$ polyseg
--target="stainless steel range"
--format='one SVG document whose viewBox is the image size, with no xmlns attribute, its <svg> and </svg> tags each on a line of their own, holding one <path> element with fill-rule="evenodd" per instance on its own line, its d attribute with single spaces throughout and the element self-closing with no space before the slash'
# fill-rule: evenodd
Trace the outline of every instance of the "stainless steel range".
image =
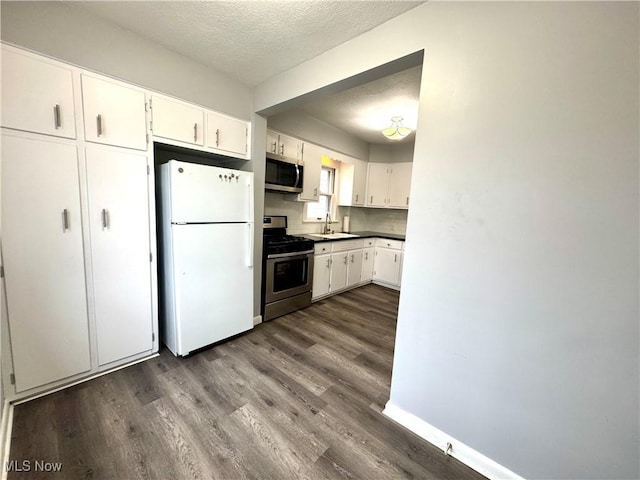
<svg viewBox="0 0 640 480">
<path fill-rule="evenodd" d="M 263 320 L 269 320 L 305 307 L 311 304 L 313 274 L 313 266 L 314 244 L 313 240 L 286 234 L 287 222 L 287 216 L 264 216 L 263 221 L 263 265 L 262 288 L 262 307 L 261 311 Z"/>
</svg>

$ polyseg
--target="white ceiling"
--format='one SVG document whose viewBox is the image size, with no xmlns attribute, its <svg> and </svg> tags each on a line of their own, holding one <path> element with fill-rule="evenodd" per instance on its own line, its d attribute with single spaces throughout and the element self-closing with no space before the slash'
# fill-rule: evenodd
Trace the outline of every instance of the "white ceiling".
<svg viewBox="0 0 640 480">
<path fill-rule="evenodd" d="M 80 8 L 194 60 L 227 74 L 236 80 L 252 87 L 359 35 L 423 3 L 422 1 L 380 1 L 286 0 L 256 1 L 94 1 L 66 2 L 70 7 Z M 402 109 L 411 97 L 415 104 L 416 114 L 397 112 L 393 108 L 383 115 L 389 124 L 391 116 L 401 114 L 409 125 L 417 114 L 417 90 L 419 86 L 419 70 L 413 69 L 406 74 L 396 74 L 394 79 L 383 79 L 313 103 L 303 108 L 306 112 L 372 143 L 384 141 L 373 135 L 362 118 L 369 116 L 372 122 L 382 100 L 402 99 Z"/>
<path fill-rule="evenodd" d="M 392 116 L 403 116 L 403 125 L 415 130 L 417 124 L 419 95 L 422 66 L 418 66 L 344 91 L 306 104 L 299 109 L 304 112 L 326 122 L 370 143 L 376 144 L 389 143 L 381 134 L 381 130 L 390 126 Z M 405 141 L 413 141 L 413 132 Z"/>
</svg>

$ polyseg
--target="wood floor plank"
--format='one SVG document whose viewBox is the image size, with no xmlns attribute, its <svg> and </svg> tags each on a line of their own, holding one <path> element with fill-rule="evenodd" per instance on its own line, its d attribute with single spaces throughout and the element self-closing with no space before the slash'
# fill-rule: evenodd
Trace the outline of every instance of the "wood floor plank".
<svg viewBox="0 0 640 480">
<path fill-rule="evenodd" d="M 399 293 L 376 285 L 369 285 L 322 300 L 303 310 L 263 323 L 247 333 L 184 358 L 176 358 L 166 349 L 161 350 L 159 357 L 15 407 L 10 460 L 37 459 L 63 463 L 62 473 L 9 472 L 9 479 L 203 479 L 279 480 L 284 479 L 332 480 L 337 479 L 444 479 L 474 480 L 484 478 L 381 414 L 389 395 Z"/>
</svg>

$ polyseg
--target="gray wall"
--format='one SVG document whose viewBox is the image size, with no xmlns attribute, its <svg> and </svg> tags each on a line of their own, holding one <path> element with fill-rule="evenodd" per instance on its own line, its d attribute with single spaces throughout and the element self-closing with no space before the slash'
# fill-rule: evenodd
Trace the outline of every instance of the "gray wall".
<svg viewBox="0 0 640 480">
<path fill-rule="evenodd" d="M 81 67 L 118 78 L 141 86 L 209 107 L 218 111 L 247 120 L 251 118 L 252 109 L 250 89 L 220 73 L 125 30 L 91 15 L 79 8 L 60 2 L 1 2 L 1 25 L 0 34 L 3 41 L 38 52 Z"/>
<path fill-rule="evenodd" d="M 526 478 L 639 478 L 639 245 L 639 94 L 639 3 L 600 2 L 539 2 L 487 3 L 429 2 L 256 87 L 255 109 L 281 108 L 291 100 L 424 48 L 424 62 L 403 275 L 390 402 Z"/>
</svg>

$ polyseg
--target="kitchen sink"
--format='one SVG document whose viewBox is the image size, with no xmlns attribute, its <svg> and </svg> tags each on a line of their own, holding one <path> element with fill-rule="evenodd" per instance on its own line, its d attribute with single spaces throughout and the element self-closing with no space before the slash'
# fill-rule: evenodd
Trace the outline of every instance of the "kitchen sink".
<svg viewBox="0 0 640 480">
<path fill-rule="evenodd" d="M 339 232 L 335 233 L 327 234 L 308 234 L 308 236 L 319 237 L 317 238 L 328 239 L 338 239 L 351 238 L 358 237 L 358 235 L 354 234 Z"/>
</svg>

